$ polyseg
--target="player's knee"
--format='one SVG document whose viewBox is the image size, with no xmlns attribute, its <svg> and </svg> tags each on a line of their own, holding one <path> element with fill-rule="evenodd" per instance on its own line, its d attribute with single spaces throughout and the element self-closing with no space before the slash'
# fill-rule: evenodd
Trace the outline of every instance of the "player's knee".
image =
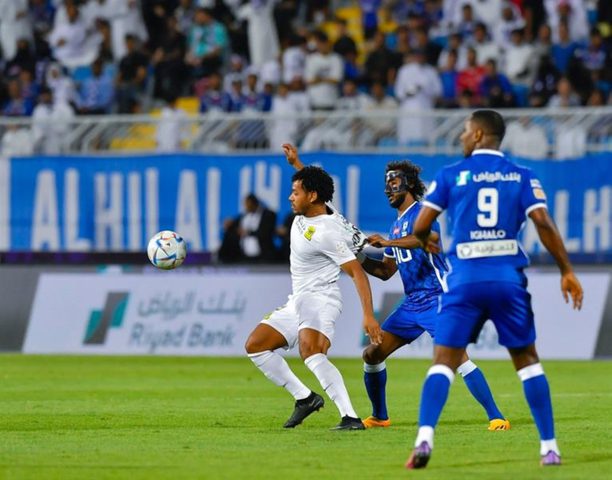
<svg viewBox="0 0 612 480">
<path fill-rule="evenodd" d="M 384 356 L 381 354 L 380 350 L 377 345 L 371 344 L 364 350 L 362 356 L 363 360 L 366 364 L 373 365 L 377 364 L 385 360 Z"/>
<path fill-rule="evenodd" d="M 246 341 L 244 347 L 247 354 L 251 354 L 258 353 L 264 350 L 263 346 L 259 340 L 251 335 Z"/>
</svg>

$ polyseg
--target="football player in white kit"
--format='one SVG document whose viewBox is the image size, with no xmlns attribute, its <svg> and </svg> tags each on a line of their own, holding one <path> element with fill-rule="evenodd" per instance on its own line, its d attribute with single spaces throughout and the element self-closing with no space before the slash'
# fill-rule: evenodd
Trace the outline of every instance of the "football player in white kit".
<svg viewBox="0 0 612 480">
<path fill-rule="evenodd" d="M 324 399 L 304 385 L 291 370 L 283 357 L 274 350 L 299 346 L 300 354 L 306 365 L 318 379 L 322 387 L 338 408 L 342 420 L 333 430 L 361 430 L 365 427 L 353 408 L 341 374 L 326 356 L 333 340 L 336 320 L 342 310 L 342 300 L 337 282 L 342 268 L 353 280 L 362 304 L 364 329 L 373 343 L 380 343 L 382 334 L 379 325 L 374 316 L 369 281 L 355 255 L 365 243 L 358 230 L 326 204 L 333 198 L 334 186 L 331 178 L 321 167 L 307 166 L 296 172 L 292 179 L 292 192 L 289 198 L 293 210 L 296 214 L 291 230 L 291 247 L 290 264 L 293 292 L 287 303 L 265 317 L 252 332 L 245 345 L 249 358 L 273 383 L 286 389 L 296 399 L 294 412 L 283 426 L 290 429 L 300 424 L 309 415 L 323 407 Z M 289 149 L 283 146 L 289 162 L 293 164 Z"/>
</svg>

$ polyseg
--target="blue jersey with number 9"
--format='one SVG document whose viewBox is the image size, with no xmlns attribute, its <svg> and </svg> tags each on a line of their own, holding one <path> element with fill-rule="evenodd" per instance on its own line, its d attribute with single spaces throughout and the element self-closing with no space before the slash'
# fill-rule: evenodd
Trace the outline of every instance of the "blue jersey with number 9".
<svg viewBox="0 0 612 480">
<path fill-rule="evenodd" d="M 505 281 L 524 283 L 523 268 L 528 265 L 528 258 L 518 241 L 518 236 L 529 213 L 534 209 L 546 206 L 546 197 L 540 182 L 529 169 L 510 162 L 500 151 L 484 150 L 475 150 L 470 157 L 460 162 L 442 169 L 431 184 L 423 204 L 439 211 L 448 210 L 449 229 L 453 238 L 453 242 L 447 254 L 451 269 L 448 279 L 449 288 L 457 284 L 487 281 Z"/>
</svg>

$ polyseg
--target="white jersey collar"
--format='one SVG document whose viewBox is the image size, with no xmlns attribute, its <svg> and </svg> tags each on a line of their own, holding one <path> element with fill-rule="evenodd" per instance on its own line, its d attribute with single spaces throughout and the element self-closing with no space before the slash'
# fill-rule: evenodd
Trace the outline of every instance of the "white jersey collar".
<svg viewBox="0 0 612 480">
<path fill-rule="evenodd" d="M 504 157 L 504 155 L 501 151 L 490 149 L 477 149 L 472 152 L 471 156 L 473 156 L 481 154 L 494 155 L 502 157 Z"/>
<path fill-rule="evenodd" d="M 399 214 L 397 218 L 398 220 L 406 214 L 414 205 L 418 203 L 416 200 L 402 212 Z"/>
</svg>

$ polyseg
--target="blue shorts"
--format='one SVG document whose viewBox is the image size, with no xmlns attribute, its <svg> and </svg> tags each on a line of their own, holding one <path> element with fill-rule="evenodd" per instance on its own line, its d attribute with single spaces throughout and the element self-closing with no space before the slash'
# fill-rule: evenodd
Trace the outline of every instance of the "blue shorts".
<svg viewBox="0 0 612 480">
<path fill-rule="evenodd" d="M 438 311 L 438 302 L 432 303 L 430 308 L 427 308 L 422 311 L 414 311 L 414 307 L 409 301 L 404 300 L 389 316 L 381 326 L 382 330 L 397 336 L 410 343 L 416 339 L 426 331 L 433 337 L 435 331 L 436 319 Z"/>
<path fill-rule="evenodd" d="M 489 319 L 494 323 L 499 337 L 499 344 L 509 348 L 521 348 L 534 343 L 536 338 L 533 312 L 531 306 L 531 297 L 525 286 L 516 283 L 506 282 L 477 282 L 457 285 L 442 296 L 441 307 L 437 322 L 435 344 L 451 347 L 462 348 L 476 341 L 485 321 Z"/>
</svg>

